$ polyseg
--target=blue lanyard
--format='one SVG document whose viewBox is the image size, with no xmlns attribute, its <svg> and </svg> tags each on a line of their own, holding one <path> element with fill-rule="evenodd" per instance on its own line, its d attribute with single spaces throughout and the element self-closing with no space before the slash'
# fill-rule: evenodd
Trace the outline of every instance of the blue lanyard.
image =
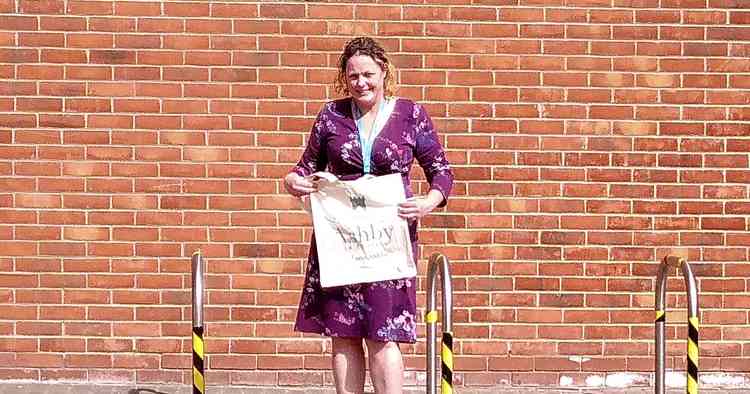
<svg viewBox="0 0 750 394">
<path fill-rule="evenodd" d="M 373 123 L 369 134 L 369 138 L 365 139 L 362 132 L 364 128 L 361 112 L 353 100 L 352 102 L 353 112 L 355 117 L 359 140 L 362 151 L 363 167 L 363 171 L 366 175 L 371 172 L 371 157 L 372 149 L 376 135 L 379 134 L 381 124 L 384 120 L 386 99 L 384 98 L 380 103 L 377 116 Z"/>
</svg>

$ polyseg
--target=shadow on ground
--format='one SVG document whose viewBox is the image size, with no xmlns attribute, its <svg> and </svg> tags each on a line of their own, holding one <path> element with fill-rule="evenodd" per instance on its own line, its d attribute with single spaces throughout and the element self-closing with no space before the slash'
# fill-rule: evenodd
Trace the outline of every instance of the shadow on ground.
<svg viewBox="0 0 750 394">
<path fill-rule="evenodd" d="M 137 389 L 133 389 L 129 390 L 127 394 L 167 394 L 167 393 L 150 389 L 143 389 L 135 388 Z"/>
</svg>

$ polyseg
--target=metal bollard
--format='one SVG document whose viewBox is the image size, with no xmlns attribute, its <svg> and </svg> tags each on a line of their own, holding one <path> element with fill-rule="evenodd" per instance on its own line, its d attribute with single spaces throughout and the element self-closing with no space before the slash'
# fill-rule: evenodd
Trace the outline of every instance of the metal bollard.
<svg viewBox="0 0 750 394">
<path fill-rule="evenodd" d="M 441 394 L 453 394 L 453 357 L 452 308 L 452 292 L 450 268 L 447 257 L 439 253 L 435 253 L 429 258 L 427 275 L 428 283 L 428 295 L 426 309 L 425 320 L 427 327 L 427 383 L 426 393 L 435 394 L 437 388 L 436 373 L 436 325 L 438 314 L 435 307 L 437 295 L 436 283 L 438 271 L 441 275 L 442 281 L 442 303 L 443 321 L 441 322 L 442 336 L 441 359 L 442 363 L 441 374 Z"/>
<path fill-rule="evenodd" d="M 205 394 L 204 366 L 204 343 L 203 336 L 204 332 L 203 315 L 204 272 L 204 262 L 199 249 L 192 256 L 192 309 L 193 327 L 192 331 L 193 357 L 193 394 Z"/>
<path fill-rule="evenodd" d="M 680 269 L 685 280 L 688 300 L 688 330 L 687 353 L 687 382 L 686 393 L 691 394 L 698 393 L 699 326 L 698 295 L 696 281 L 689 265 L 685 259 L 675 256 L 666 256 L 660 264 L 656 283 L 655 306 L 655 337 L 656 341 L 655 376 L 655 394 L 664 394 L 666 345 L 665 340 L 665 323 L 666 319 L 665 302 L 667 288 L 668 268 L 675 267 Z"/>
</svg>

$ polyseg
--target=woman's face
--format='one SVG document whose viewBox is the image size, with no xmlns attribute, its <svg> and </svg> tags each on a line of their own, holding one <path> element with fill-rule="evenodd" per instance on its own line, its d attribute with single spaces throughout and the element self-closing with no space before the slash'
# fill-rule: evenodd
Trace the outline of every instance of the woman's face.
<svg viewBox="0 0 750 394">
<path fill-rule="evenodd" d="M 354 55 L 347 60 L 346 74 L 349 92 L 359 107 L 367 109 L 380 102 L 384 96 L 384 83 L 385 73 L 377 62 L 371 57 L 366 55 Z"/>
</svg>

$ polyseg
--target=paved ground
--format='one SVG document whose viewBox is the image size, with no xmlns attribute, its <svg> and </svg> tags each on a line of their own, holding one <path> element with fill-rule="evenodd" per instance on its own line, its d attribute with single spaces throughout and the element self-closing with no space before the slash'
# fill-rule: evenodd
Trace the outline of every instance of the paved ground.
<svg viewBox="0 0 750 394">
<path fill-rule="evenodd" d="M 15 383 L 0 383 L 0 393 L 5 394 L 192 394 L 191 386 L 158 385 L 148 386 L 98 385 L 72 384 L 37 384 Z M 653 388 L 625 389 L 569 389 L 523 388 L 487 390 L 456 388 L 456 392 L 462 394 L 648 394 L 653 393 Z M 206 394 L 334 394 L 334 390 L 324 389 L 303 389 L 244 387 L 240 388 L 222 387 L 211 387 L 206 390 Z M 743 394 L 750 394 L 750 389 L 731 390 L 727 389 L 700 389 L 700 393 L 707 393 L 716 394 L 720 393 Z M 667 394 L 684 394 L 684 389 L 669 390 Z M 424 391 L 411 389 L 405 392 L 409 394 L 423 393 Z"/>
</svg>

